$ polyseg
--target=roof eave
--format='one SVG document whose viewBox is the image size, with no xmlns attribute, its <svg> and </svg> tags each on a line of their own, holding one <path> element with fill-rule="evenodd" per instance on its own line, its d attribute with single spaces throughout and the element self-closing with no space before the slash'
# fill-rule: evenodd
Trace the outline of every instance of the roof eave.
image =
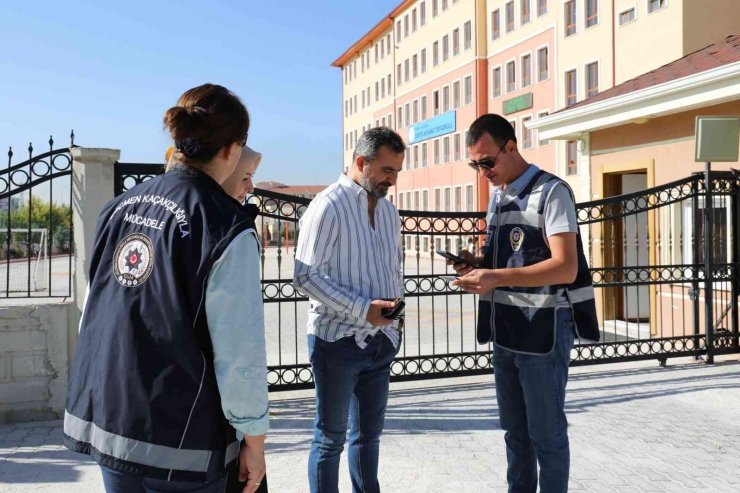
<svg viewBox="0 0 740 493">
<path fill-rule="evenodd" d="M 561 111 L 529 123 L 528 128 L 538 130 L 540 139 L 569 140 L 584 133 L 625 124 L 640 119 L 658 117 L 733 100 L 740 99 L 740 62 L 734 62 L 726 65 L 612 98 L 568 110 Z"/>
</svg>

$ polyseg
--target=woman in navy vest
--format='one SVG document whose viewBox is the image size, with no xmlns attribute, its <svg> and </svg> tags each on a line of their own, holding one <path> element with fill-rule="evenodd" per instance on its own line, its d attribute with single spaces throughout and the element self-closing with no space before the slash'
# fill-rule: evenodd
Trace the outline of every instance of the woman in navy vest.
<svg viewBox="0 0 740 493">
<path fill-rule="evenodd" d="M 80 334 L 70 378 L 64 428 L 66 446 L 89 455 L 100 464 L 106 491 L 127 493 L 158 491 L 223 492 L 228 469 L 240 455 L 239 476 L 247 480 L 244 492 L 256 492 L 265 473 L 264 440 L 268 419 L 264 319 L 259 279 L 259 247 L 254 224 L 237 201 L 225 192 L 222 185 L 234 171 L 248 137 L 249 115 L 238 97 L 222 86 L 206 84 L 189 90 L 165 113 L 164 124 L 175 142 L 167 173 L 137 186 L 107 204 L 99 216 L 89 274 L 89 291 L 80 325 Z"/>
</svg>

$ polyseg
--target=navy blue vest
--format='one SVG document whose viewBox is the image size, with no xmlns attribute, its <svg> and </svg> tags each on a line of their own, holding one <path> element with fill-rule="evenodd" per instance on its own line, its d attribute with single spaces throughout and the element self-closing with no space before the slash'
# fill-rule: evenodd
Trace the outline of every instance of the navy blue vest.
<svg viewBox="0 0 740 493">
<path fill-rule="evenodd" d="M 223 414 L 213 366 L 213 352 L 205 311 L 205 288 L 210 269 L 237 235 L 255 227 L 243 208 L 206 174 L 178 165 L 167 173 L 145 182 L 111 201 L 100 214 L 91 256 L 89 292 L 82 319 L 76 353 L 71 371 L 64 425 L 65 445 L 75 451 L 87 454 L 102 465 L 128 473 L 169 480 L 204 481 L 223 471 L 239 452 L 234 430 Z"/>
<path fill-rule="evenodd" d="M 600 335 L 590 271 L 584 254 L 580 232 L 577 232 L 578 273 L 573 284 L 537 287 L 498 287 L 489 295 L 480 297 L 477 336 L 480 343 L 494 341 L 497 345 L 516 352 L 536 354 L 547 354 L 554 348 L 556 324 L 555 312 L 558 300 L 558 294 L 564 291 L 571 307 L 576 331 L 580 338 L 598 342 Z M 544 171 L 539 171 L 513 200 L 495 207 L 488 217 L 488 233 L 484 255 L 483 268 L 508 268 L 529 266 L 550 258 L 551 254 L 545 235 L 545 206 L 552 188 L 559 183 L 567 184 L 557 177 Z"/>
</svg>

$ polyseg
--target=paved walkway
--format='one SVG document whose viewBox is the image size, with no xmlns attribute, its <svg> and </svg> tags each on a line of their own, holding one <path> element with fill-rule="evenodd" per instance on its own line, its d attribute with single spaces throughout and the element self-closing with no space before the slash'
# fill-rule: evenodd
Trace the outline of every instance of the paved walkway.
<svg viewBox="0 0 740 493">
<path fill-rule="evenodd" d="M 709 367 L 686 360 L 669 361 L 668 368 L 659 368 L 655 362 L 573 368 L 567 397 L 572 453 L 571 491 L 740 492 L 740 358 L 734 356 Z M 385 492 L 441 492 L 470 493 L 505 491 L 505 459 L 492 376 L 393 384 L 381 454 L 381 486 Z M 0 492 L 40 491 L 69 492 L 102 491 L 97 466 L 61 446 L 61 422 L 0 426 Z M 271 492 L 306 492 L 305 466 L 311 438 L 313 402 L 310 392 L 274 394 L 268 452 L 268 475 Z M 350 491 L 345 456 L 342 457 L 340 492 Z"/>
</svg>

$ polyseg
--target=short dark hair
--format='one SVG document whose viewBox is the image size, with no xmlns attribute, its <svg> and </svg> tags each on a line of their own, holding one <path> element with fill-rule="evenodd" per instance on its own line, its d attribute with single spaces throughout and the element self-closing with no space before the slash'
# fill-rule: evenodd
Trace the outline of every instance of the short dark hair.
<svg viewBox="0 0 740 493">
<path fill-rule="evenodd" d="M 476 144 L 484 134 L 488 134 L 499 147 L 503 147 L 510 139 L 516 144 L 517 141 L 514 129 L 510 122 L 503 117 L 497 114 L 486 114 L 477 118 L 470 126 L 465 143 L 467 147 L 471 147 Z"/>
<path fill-rule="evenodd" d="M 372 161 L 377 155 L 381 147 L 386 146 L 392 151 L 399 154 L 404 152 L 406 147 L 400 135 L 388 127 L 376 127 L 368 130 L 363 133 L 358 140 L 353 155 L 353 163 L 360 155 L 368 161 Z"/>
</svg>

